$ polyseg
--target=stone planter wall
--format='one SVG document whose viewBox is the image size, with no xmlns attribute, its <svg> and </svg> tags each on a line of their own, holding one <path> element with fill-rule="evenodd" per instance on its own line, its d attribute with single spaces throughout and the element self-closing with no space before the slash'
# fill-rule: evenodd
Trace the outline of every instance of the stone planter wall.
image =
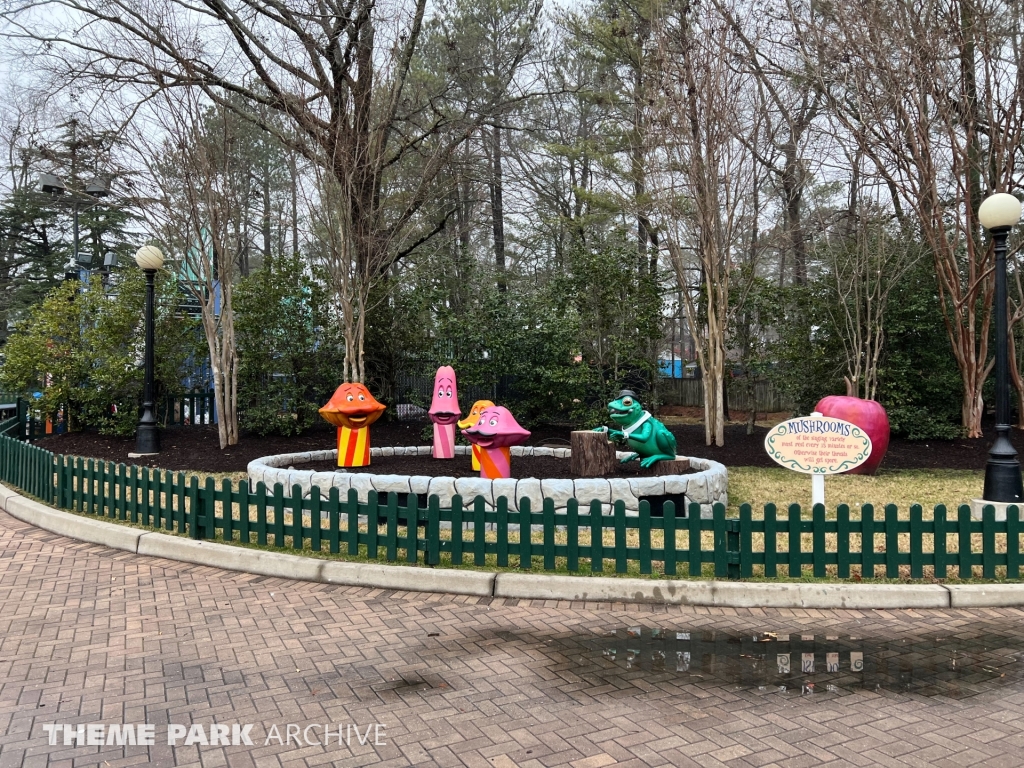
<svg viewBox="0 0 1024 768">
<path fill-rule="evenodd" d="M 554 499 L 556 510 L 565 510 L 568 499 L 575 498 L 585 505 L 597 498 L 607 511 L 616 500 L 624 500 L 628 513 L 637 514 L 640 497 L 674 495 L 684 495 L 688 501 L 701 504 L 702 517 L 710 517 L 712 504 L 719 502 L 727 504 L 727 470 L 724 465 L 707 459 L 688 457 L 695 473 L 630 479 L 623 478 L 555 479 L 515 478 L 492 480 L 477 477 L 463 478 L 354 473 L 344 471 L 316 472 L 301 469 L 301 464 L 337 459 L 336 449 L 262 457 L 251 462 L 247 468 L 251 487 L 262 481 L 269 489 L 279 482 L 287 489 L 298 483 L 307 498 L 313 485 L 319 487 L 324 497 L 336 486 L 344 499 L 350 489 L 355 489 L 361 501 L 366 501 L 368 491 L 375 490 L 382 496 L 390 492 L 406 494 L 438 495 L 442 507 L 450 506 L 453 495 L 461 495 L 468 505 L 476 496 L 482 496 L 490 509 L 497 498 L 505 495 L 510 501 L 510 509 L 518 509 L 520 499 L 529 497 L 532 511 L 541 511 L 545 497 Z M 518 446 L 512 448 L 512 456 L 549 456 L 568 459 L 571 451 L 567 448 Z M 431 455 L 431 446 L 371 447 L 371 456 L 410 455 Z M 469 456 L 469 446 L 455 446 L 456 455 Z M 443 471 L 445 462 L 438 460 L 438 472 Z"/>
</svg>

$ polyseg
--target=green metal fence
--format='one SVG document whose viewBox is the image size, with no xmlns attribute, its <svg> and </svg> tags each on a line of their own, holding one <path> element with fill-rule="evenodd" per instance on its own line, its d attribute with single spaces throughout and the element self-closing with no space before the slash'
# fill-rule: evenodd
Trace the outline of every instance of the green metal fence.
<svg viewBox="0 0 1024 768">
<path fill-rule="evenodd" d="M 566 509 L 557 512 L 551 500 L 535 511 L 524 498 L 518 511 L 502 496 L 491 509 L 479 498 L 467 501 L 457 496 L 447 508 L 433 495 L 424 507 L 416 495 L 379 497 L 374 491 L 362 502 L 351 489 L 343 499 L 333 487 L 325 497 L 315 486 L 305 499 L 298 484 L 291 489 L 205 479 L 149 468 L 57 455 L 7 436 L 0 436 L 0 480 L 58 507 L 184 534 L 196 539 L 219 539 L 292 550 L 338 553 L 396 562 L 511 567 L 529 569 L 701 576 L 713 573 L 718 578 L 823 576 L 874 578 L 949 578 L 1021 578 L 1021 519 L 1017 506 L 1009 507 L 1006 521 L 997 521 L 992 507 L 985 508 L 982 521 L 973 519 L 968 505 L 949 513 L 941 504 L 927 518 L 918 504 L 902 520 L 894 504 L 879 510 L 864 504 L 855 517 L 847 505 L 840 505 L 832 517 L 818 504 L 808 518 L 797 504 L 789 506 L 783 515 L 770 503 L 756 520 L 749 504 L 740 507 L 738 517 L 730 517 L 722 504 L 714 505 L 712 518 L 701 519 L 697 503 L 684 515 L 669 501 L 658 518 L 643 501 L 637 515 L 628 515 L 621 501 L 609 509 L 570 500 Z"/>
<path fill-rule="evenodd" d="M 182 426 L 212 424 L 216 423 L 215 406 L 215 395 L 209 391 L 201 391 L 165 398 L 157 407 L 157 418 L 159 423 L 169 426 Z"/>
<path fill-rule="evenodd" d="M 0 435 L 4 436 L 8 436 L 16 439 L 20 437 L 19 432 L 19 428 L 22 423 L 22 419 L 17 416 L 15 416 L 0 422 Z"/>
<path fill-rule="evenodd" d="M 158 423 L 168 426 L 208 425 L 216 423 L 215 397 L 211 391 L 186 393 L 182 395 L 167 397 L 157 404 L 157 413 Z M 1 434 L 9 434 L 33 442 L 47 435 L 47 418 L 45 414 L 39 415 L 30 408 L 31 402 L 19 396 L 0 394 L 0 404 L 7 404 L 15 406 L 20 428 L 12 424 Z"/>
</svg>

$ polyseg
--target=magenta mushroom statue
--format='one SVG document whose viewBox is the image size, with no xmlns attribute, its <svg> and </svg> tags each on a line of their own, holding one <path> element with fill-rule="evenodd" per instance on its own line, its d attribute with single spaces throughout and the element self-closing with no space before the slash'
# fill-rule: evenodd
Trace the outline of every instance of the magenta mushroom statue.
<svg viewBox="0 0 1024 768">
<path fill-rule="evenodd" d="M 510 477 L 510 446 L 525 444 L 531 433 L 520 426 L 507 408 L 500 406 L 492 406 L 483 410 L 475 426 L 461 431 L 468 441 L 482 448 L 480 460 L 480 474 L 481 478 L 496 479 Z"/>
<path fill-rule="evenodd" d="M 433 424 L 433 443 L 432 456 L 436 459 L 454 459 L 454 453 L 456 424 L 461 414 L 457 399 L 455 370 L 450 366 L 442 366 L 436 371 L 432 401 L 428 414 Z"/>
</svg>

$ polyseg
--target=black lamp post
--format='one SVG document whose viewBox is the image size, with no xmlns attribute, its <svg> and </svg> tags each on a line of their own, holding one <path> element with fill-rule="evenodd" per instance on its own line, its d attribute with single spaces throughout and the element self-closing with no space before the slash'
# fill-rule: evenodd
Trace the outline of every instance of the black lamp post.
<svg viewBox="0 0 1024 768">
<path fill-rule="evenodd" d="M 148 455 L 160 453 L 160 438 L 157 426 L 153 389 L 154 365 L 154 282 L 156 271 L 162 267 L 163 255 L 159 249 L 153 246 L 142 246 L 135 255 L 136 264 L 145 272 L 147 282 L 145 312 L 145 335 L 143 411 L 137 427 L 135 455 Z"/>
<path fill-rule="evenodd" d="M 990 457 L 986 465 L 983 500 L 991 502 L 1016 503 L 1024 500 L 1021 470 L 1016 451 L 1009 440 L 1010 430 L 1008 359 L 1008 337 L 1006 267 L 1007 239 L 1011 228 L 1019 222 L 1021 214 L 1021 204 L 1012 194 L 998 193 L 985 199 L 979 209 L 979 218 L 982 226 L 988 229 L 993 240 L 995 257 L 995 318 L 996 347 L 995 351 L 996 401 L 996 438 L 990 450 Z"/>
</svg>

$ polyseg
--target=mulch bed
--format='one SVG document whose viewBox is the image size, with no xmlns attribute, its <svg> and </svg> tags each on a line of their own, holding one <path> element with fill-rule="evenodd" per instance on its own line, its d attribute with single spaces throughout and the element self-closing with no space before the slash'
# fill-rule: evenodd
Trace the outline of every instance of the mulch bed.
<svg viewBox="0 0 1024 768">
<path fill-rule="evenodd" d="M 414 456 L 374 456 L 370 466 L 346 468 L 346 472 L 361 473 L 455 477 L 453 478 L 480 477 L 480 472 L 472 470 L 469 456 L 457 456 L 451 460 L 437 460 L 428 455 Z M 575 479 L 582 476 L 570 473 L 570 459 L 550 457 L 514 457 L 510 460 L 512 477 L 521 478 L 527 477 L 540 479 L 557 478 Z M 646 469 L 642 468 L 637 460 L 624 464 L 617 464 L 615 472 L 603 477 L 620 478 L 650 477 L 660 473 L 655 471 L 657 466 Z M 337 469 L 336 461 L 307 463 L 295 468 L 319 471 L 333 471 Z"/>
<path fill-rule="evenodd" d="M 170 469 L 210 472 L 243 472 L 250 460 L 267 455 L 329 449 L 336 447 L 335 430 L 324 425 L 297 437 L 265 437 L 243 434 L 238 444 L 221 451 L 216 428 L 204 426 L 178 427 L 162 430 L 162 453 L 148 460 L 127 458 L 127 454 L 134 449 L 135 439 L 110 437 L 88 432 L 45 437 L 35 444 L 53 452 Z M 881 469 L 983 469 L 995 434 L 991 424 L 987 424 L 982 439 L 915 442 L 897 439 L 891 441 Z M 729 466 L 778 467 L 764 452 L 765 428 L 758 427 L 748 436 L 744 425 L 727 426 L 724 447 L 705 446 L 703 425 L 679 425 L 669 428 L 676 435 L 679 454 L 709 458 Z M 372 446 L 406 446 L 427 444 L 420 435 L 430 423 L 408 421 L 374 424 L 371 436 Z M 568 446 L 570 429 L 563 427 L 542 427 L 533 430 L 529 445 Z M 1015 429 L 1012 438 L 1017 446 L 1024 446 L 1024 437 Z M 437 463 L 428 457 L 400 457 L 408 461 L 423 459 L 433 468 Z M 384 465 L 375 459 L 374 471 L 382 470 Z M 521 458 L 515 458 L 513 466 L 518 469 Z"/>
</svg>

